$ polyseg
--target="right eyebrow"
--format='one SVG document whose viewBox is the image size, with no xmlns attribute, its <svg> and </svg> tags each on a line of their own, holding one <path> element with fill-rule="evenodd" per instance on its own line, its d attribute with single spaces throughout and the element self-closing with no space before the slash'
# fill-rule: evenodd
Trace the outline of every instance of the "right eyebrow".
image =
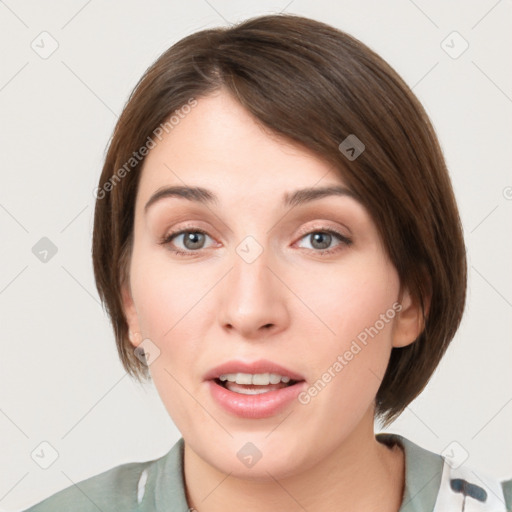
<svg viewBox="0 0 512 512">
<path fill-rule="evenodd" d="M 144 207 L 145 212 L 155 203 L 163 198 L 174 197 L 178 197 L 205 204 L 218 203 L 218 197 L 210 190 L 200 187 L 176 186 L 172 186 L 170 187 L 163 187 L 159 189 L 153 194 Z"/>
</svg>

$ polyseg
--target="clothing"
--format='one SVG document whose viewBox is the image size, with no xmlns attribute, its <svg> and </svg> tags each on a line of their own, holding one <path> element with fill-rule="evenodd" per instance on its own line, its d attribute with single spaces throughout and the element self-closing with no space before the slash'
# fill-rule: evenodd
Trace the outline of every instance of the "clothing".
<svg viewBox="0 0 512 512">
<path fill-rule="evenodd" d="M 164 456 L 151 461 L 123 464 L 64 489 L 26 510 L 25 512 L 117 512 L 190 512 L 186 499 L 183 475 L 183 454 L 184 442 L 182 437 Z M 453 470 L 448 463 L 449 459 L 426 450 L 400 435 L 380 432 L 376 437 L 378 441 L 390 445 L 398 442 L 405 451 L 405 488 L 400 512 L 499 512 L 512 511 L 512 479 L 501 483 L 463 466 Z"/>
</svg>

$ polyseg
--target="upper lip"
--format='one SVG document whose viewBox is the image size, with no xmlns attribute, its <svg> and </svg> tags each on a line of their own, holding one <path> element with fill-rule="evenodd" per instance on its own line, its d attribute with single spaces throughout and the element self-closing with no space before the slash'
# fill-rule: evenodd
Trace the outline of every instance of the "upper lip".
<svg viewBox="0 0 512 512">
<path fill-rule="evenodd" d="M 283 366 L 268 360 L 262 359 L 250 362 L 238 360 L 234 360 L 226 362 L 217 366 L 206 373 L 203 380 L 211 380 L 216 379 L 225 374 L 244 373 L 254 374 L 271 373 L 277 374 L 282 376 L 286 376 L 295 381 L 301 381 L 305 380 L 303 376 L 295 372 L 290 370 Z"/>
</svg>

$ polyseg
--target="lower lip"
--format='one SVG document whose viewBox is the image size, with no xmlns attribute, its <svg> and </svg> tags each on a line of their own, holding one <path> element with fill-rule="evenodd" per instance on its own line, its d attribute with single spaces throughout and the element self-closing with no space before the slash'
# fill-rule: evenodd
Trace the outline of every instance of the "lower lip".
<svg viewBox="0 0 512 512">
<path fill-rule="evenodd" d="M 305 386 L 305 380 L 284 388 L 259 394 L 249 395 L 233 392 L 216 383 L 213 379 L 208 382 L 212 396 L 216 402 L 229 412 L 239 417 L 257 419 L 270 417 L 280 412 L 287 406 L 291 404 Z"/>
</svg>

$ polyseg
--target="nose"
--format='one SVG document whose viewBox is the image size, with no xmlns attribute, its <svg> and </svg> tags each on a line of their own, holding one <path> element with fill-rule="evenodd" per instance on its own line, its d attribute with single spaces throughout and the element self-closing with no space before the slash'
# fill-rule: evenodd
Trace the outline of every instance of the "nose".
<svg viewBox="0 0 512 512">
<path fill-rule="evenodd" d="M 219 295 L 218 300 L 219 304 L 218 315 L 219 321 L 223 329 L 238 333 L 239 337 L 250 340 L 261 339 L 285 329 L 289 321 L 289 314 L 287 302 L 292 294 L 288 290 L 284 283 L 285 279 L 270 251 L 264 250 L 253 261 L 242 252 L 233 254 L 232 267 L 218 291 Z"/>
</svg>

